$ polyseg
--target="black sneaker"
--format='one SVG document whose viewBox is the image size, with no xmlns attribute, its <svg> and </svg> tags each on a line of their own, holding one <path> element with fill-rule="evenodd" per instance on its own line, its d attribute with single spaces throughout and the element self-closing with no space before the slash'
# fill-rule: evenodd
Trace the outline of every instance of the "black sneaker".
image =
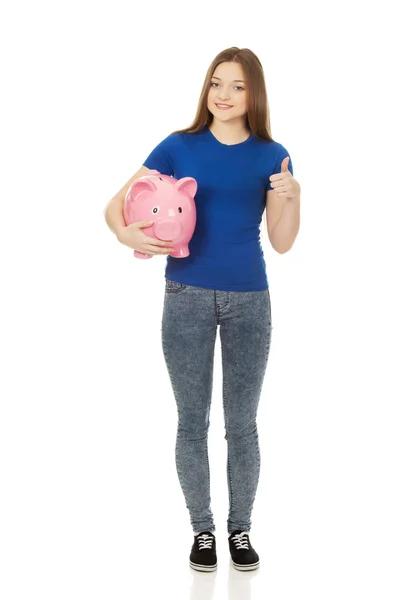
<svg viewBox="0 0 400 600">
<path fill-rule="evenodd" d="M 241 532 L 240 530 L 236 530 L 231 533 L 228 539 L 230 552 L 234 568 L 238 570 L 244 571 L 256 569 L 259 567 L 259 556 L 250 543 L 249 534 L 245 532 Z"/>
<path fill-rule="evenodd" d="M 212 532 L 206 531 L 208 532 L 201 532 L 196 536 L 194 536 L 194 541 L 190 555 L 190 566 L 195 570 L 208 572 L 215 571 L 217 567 L 216 544 L 215 536 Z"/>
</svg>

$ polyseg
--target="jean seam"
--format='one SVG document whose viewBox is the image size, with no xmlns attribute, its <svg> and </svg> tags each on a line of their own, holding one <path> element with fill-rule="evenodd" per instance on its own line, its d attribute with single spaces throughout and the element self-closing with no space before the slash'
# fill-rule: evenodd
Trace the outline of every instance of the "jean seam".
<svg viewBox="0 0 400 600">
<path fill-rule="evenodd" d="M 227 463 L 228 483 L 229 491 L 230 513 L 234 512 L 233 511 L 233 487 L 232 483 L 230 463 L 229 456 L 229 451 L 228 428 L 228 420 L 227 422 L 228 416 L 227 411 L 226 396 L 225 379 L 223 376 L 223 404 L 225 416 L 225 424 L 227 436 Z M 223 345 L 221 342 L 221 347 L 222 367 L 224 367 L 224 354 Z"/>
</svg>

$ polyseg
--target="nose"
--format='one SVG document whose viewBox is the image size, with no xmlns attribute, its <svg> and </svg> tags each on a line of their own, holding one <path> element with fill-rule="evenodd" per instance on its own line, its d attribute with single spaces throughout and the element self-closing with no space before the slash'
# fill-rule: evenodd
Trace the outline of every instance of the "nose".
<svg viewBox="0 0 400 600">
<path fill-rule="evenodd" d="M 163 219 L 155 223 L 155 233 L 158 238 L 162 240 L 175 240 L 180 236 L 182 228 L 179 222 L 174 220 Z"/>
<path fill-rule="evenodd" d="M 222 101 L 221 102 L 228 100 L 229 100 L 230 96 L 228 91 L 224 92 L 222 88 L 220 88 L 218 96 L 218 99 Z"/>
</svg>

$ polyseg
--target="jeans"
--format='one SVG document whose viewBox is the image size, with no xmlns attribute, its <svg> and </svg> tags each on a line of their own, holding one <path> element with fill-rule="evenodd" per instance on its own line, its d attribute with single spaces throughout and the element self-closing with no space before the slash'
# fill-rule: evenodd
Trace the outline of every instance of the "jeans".
<svg viewBox="0 0 400 600">
<path fill-rule="evenodd" d="M 260 452 L 256 419 L 258 406 L 269 354 L 271 337 L 271 307 L 269 290 L 244 292 L 221 291 L 192 286 L 166 279 L 162 323 L 162 338 L 163 352 L 177 406 L 178 420 L 175 454 L 177 472 L 193 531 L 216 531 L 211 507 L 208 438 L 209 420 L 212 392 L 214 349 L 218 324 L 220 332 L 223 378 L 223 405 L 227 446 L 227 477 L 229 497 L 228 535 L 235 530 L 250 531 L 252 511 L 259 479 L 260 467 Z"/>
</svg>

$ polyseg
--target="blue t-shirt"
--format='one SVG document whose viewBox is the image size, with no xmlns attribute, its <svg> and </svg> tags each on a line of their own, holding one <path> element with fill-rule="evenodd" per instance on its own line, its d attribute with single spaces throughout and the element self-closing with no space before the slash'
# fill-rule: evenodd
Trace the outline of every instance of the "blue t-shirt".
<svg viewBox="0 0 400 600">
<path fill-rule="evenodd" d="M 195 231 L 189 243 L 190 256 L 183 258 L 168 256 L 164 277 L 184 284 L 222 291 L 261 291 L 269 288 L 266 267 L 260 237 L 260 226 L 266 200 L 266 190 L 272 189 L 269 179 L 270 175 L 281 172 L 281 162 L 289 155 L 289 172 L 294 173 L 289 153 L 280 143 L 261 140 L 252 134 L 243 142 L 232 145 L 220 143 L 207 126 L 201 133 L 177 133 L 169 135 L 155 147 L 142 165 L 178 179 L 188 176 L 196 179 L 198 186 L 195 198 L 197 217 Z"/>
</svg>

